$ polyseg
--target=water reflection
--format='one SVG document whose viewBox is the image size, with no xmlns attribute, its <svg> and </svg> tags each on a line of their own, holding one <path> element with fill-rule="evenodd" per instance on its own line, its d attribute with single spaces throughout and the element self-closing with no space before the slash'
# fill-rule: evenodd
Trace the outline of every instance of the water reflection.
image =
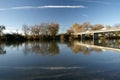
<svg viewBox="0 0 120 80">
<path fill-rule="evenodd" d="M 120 49 L 120 39 L 108 39 L 106 40 L 105 39 L 101 40 L 92 41 L 92 40 L 87 41 L 83 41 L 82 43 L 92 45 L 102 46 L 105 47 L 116 48 Z M 80 42 L 80 41 L 79 40 L 79 42 Z"/>
<path fill-rule="evenodd" d="M 52 41 L 48 42 L 29 42 L 31 43 L 27 42 L 23 45 L 25 46 L 24 50 L 23 50 L 25 54 L 33 53 L 37 54 L 44 55 L 54 56 L 59 54 L 59 49 L 58 45 L 55 41 Z"/>
<path fill-rule="evenodd" d="M 18 41 L 14 42 L 10 41 L 9 42 L 5 42 L 5 45 L 8 47 L 13 46 L 11 47 L 16 47 L 23 46 L 21 45 L 25 42 Z"/>
<path fill-rule="evenodd" d="M 66 46 L 69 46 L 67 47 L 71 49 L 73 53 L 81 53 L 85 55 L 87 55 L 91 53 L 93 51 L 97 52 L 101 52 L 102 50 L 98 48 L 94 48 L 96 47 L 92 48 L 89 46 L 80 45 L 77 43 L 81 43 L 84 44 L 93 45 L 94 44 L 93 41 L 86 41 L 83 43 L 80 41 L 74 41 L 72 44 L 71 42 Z"/>
<path fill-rule="evenodd" d="M 5 44 L 4 43 L 0 43 L 0 55 L 2 55 L 6 54 L 6 50 L 4 48 Z"/>
<path fill-rule="evenodd" d="M 25 55 L 26 54 L 34 54 L 46 56 L 54 56 L 59 54 L 60 53 L 60 49 L 59 48 L 61 43 L 68 46 L 66 47 L 69 48 L 72 52 L 76 54 L 80 53 L 81 54 L 88 55 L 93 52 L 93 51 L 99 53 L 97 52 L 102 52 L 103 50 L 103 49 L 96 47 L 90 47 L 93 45 L 103 47 L 111 48 L 116 49 L 120 49 L 120 40 L 101 40 L 95 41 L 95 44 L 94 41 L 89 40 L 87 41 L 82 42 L 80 41 L 72 41 L 64 42 L 48 41 L 33 41 L 29 42 L 31 41 L 26 42 L 22 43 L 24 42 L 18 42 L 10 43 L 12 42 L 8 43 L 10 42 L 4 43 L 0 43 L 0 54 L 6 54 L 6 50 L 4 48 L 6 45 L 9 49 L 12 45 L 12 48 L 16 48 L 18 52 L 20 46 L 21 48 L 22 46 L 22 49 Z"/>
<path fill-rule="evenodd" d="M 120 72 L 120 54 L 116 54 L 118 53 L 113 51 L 112 52 L 108 50 L 103 52 L 103 49 L 95 46 L 106 47 L 108 46 L 111 47 L 119 48 L 119 41 L 113 40 L 104 40 L 98 41 L 96 45 L 95 44 L 94 42 L 89 40 L 89 41 L 82 42 L 80 41 L 61 42 L 51 41 L 36 41 L 20 43 L 12 43 L 14 44 L 8 43 L 1 43 L 0 46 L 0 54 L 7 53 L 4 57 L 2 56 L 0 56 L 0 80 L 70 80 L 96 80 L 119 80 L 120 78 L 119 76 Z M 90 55 L 88 56 L 83 56 L 85 55 Z"/>
<path fill-rule="evenodd" d="M 120 40 L 118 39 L 114 40 L 116 39 L 111 39 L 113 40 L 99 40 L 99 41 L 97 45 L 107 47 L 120 49 Z"/>
<path fill-rule="evenodd" d="M 89 41 L 91 40 L 82 42 L 80 41 L 75 41 L 71 47 L 71 50 L 75 53 L 80 53 L 81 52 L 86 55 L 87 54 L 88 54 L 93 51 L 97 52 L 101 52 L 105 50 L 111 50 L 116 51 L 120 51 L 120 40 L 116 39 L 118 40 L 105 40 L 91 41 Z"/>
</svg>

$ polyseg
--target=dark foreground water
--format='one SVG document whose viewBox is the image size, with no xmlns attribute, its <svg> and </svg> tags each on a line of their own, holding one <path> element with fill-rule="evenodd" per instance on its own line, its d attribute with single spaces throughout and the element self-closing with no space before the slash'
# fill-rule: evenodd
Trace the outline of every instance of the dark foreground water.
<svg viewBox="0 0 120 80">
<path fill-rule="evenodd" d="M 13 44 L 9 43 L 1 43 L 0 46 L 0 80 L 120 80 L 120 51 L 119 53 L 120 45 L 120 40 L 111 40 L 107 41 L 103 40 L 105 41 L 100 41 L 93 43 L 95 42 L 87 41 L 82 43 L 78 41 L 66 42 L 57 42 L 53 41 L 43 42 L 33 42 L 17 43 Z M 118 50 L 114 50 L 106 49 L 106 47 L 116 48 Z M 95 47 L 91 47 L 93 44 L 97 46 L 104 46 L 103 48 Z"/>
</svg>

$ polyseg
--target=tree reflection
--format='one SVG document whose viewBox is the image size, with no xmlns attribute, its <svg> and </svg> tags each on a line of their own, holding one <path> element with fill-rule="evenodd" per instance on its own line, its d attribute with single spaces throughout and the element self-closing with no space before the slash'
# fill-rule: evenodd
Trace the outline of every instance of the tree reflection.
<svg viewBox="0 0 120 80">
<path fill-rule="evenodd" d="M 0 43 L 0 55 L 2 55 L 6 54 L 6 50 L 4 50 L 4 44 L 2 43 Z"/>
<path fill-rule="evenodd" d="M 101 48 L 95 47 L 91 47 L 91 45 L 94 45 L 94 42 L 89 40 L 89 41 L 80 42 L 80 41 L 69 42 L 67 45 L 67 47 L 71 49 L 73 53 L 84 53 L 82 54 L 87 55 L 94 51 L 98 53 L 98 52 L 102 52 L 103 50 Z M 113 48 L 120 49 L 120 40 L 118 39 L 114 40 L 116 39 L 109 39 L 105 40 L 99 40 L 97 45 L 96 43 L 95 46 L 105 47 L 109 48 Z M 77 43 L 82 43 L 78 45 Z M 86 46 L 86 44 L 87 44 L 87 45 Z"/>
<path fill-rule="evenodd" d="M 25 47 L 23 51 L 24 51 L 25 54 L 32 53 L 43 55 L 45 55 L 54 56 L 59 54 L 59 48 L 56 42 L 55 41 L 45 42 L 38 42 L 34 41 L 36 42 L 30 42 L 30 45 L 28 41 L 28 43 L 25 43 Z"/>
<path fill-rule="evenodd" d="M 120 39 L 108 39 L 106 40 L 99 40 L 99 43 L 96 45 L 101 46 L 112 48 L 120 49 Z"/>
<path fill-rule="evenodd" d="M 49 51 L 50 54 L 53 55 L 53 56 L 58 54 L 59 53 L 59 49 L 58 45 L 54 42 L 50 42 L 48 51 Z"/>
<path fill-rule="evenodd" d="M 31 41 L 33 42 L 25 42 L 24 45 L 24 50 L 23 50 L 25 54 L 30 54 L 30 53 L 34 54 L 32 53 L 37 54 L 43 55 L 47 56 L 46 55 L 50 56 L 54 56 L 59 54 L 59 47 L 56 41 L 39 41 L 41 42 L 37 41 L 39 42 L 35 41 Z M 61 44 L 66 44 L 69 49 L 71 49 L 72 52 L 76 54 L 81 53 L 85 55 L 88 55 L 93 52 L 99 53 L 97 52 L 101 52 L 104 50 L 101 48 L 95 47 L 91 47 L 91 45 L 94 45 L 94 42 L 89 40 L 90 41 L 86 41 L 82 42 L 83 43 L 78 45 L 77 43 L 81 43 L 80 41 L 67 41 L 66 43 L 66 41 L 63 43 Z M 120 49 L 119 43 L 120 45 L 120 40 L 111 40 L 107 41 L 109 40 L 106 40 L 102 41 L 98 41 L 98 44 L 94 46 L 108 47 L 113 48 L 118 48 Z M 86 44 L 88 45 L 83 45 Z"/>
<path fill-rule="evenodd" d="M 93 51 L 97 52 L 101 52 L 103 50 L 96 48 L 92 48 L 89 46 L 78 45 L 78 44 L 76 43 L 80 41 L 76 41 L 72 42 L 69 42 L 67 45 L 67 47 L 71 49 L 73 53 L 78 54 L 79 53 L 83 53 L 84 55 L 88 55 Z M 91 41 L 86 41 L 82 44 L 86 44 L 93 45 L 93 42 Z"/>
<path fill-rule="evenodd" d="M 76 44 L 71 48 L 74 53 L 80 53 L 81 52 L 85 55 L 91 54 L 90 53 L 91 49 L 88 48 L 84 46 L 76 45 Z"/>
</svg>

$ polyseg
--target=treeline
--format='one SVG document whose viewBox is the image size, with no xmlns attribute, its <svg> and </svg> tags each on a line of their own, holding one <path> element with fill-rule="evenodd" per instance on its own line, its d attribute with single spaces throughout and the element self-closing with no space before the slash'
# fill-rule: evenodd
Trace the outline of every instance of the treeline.
<svg viewBox="0 0 120 80">
<path fill-rule="evenodd" d="M 37 24 L 33 25 L 28 25 L 24 24 L 22 28 L 24 35 L 23 34 L 19 34 L 16 30 L 16 33 L 11 33 L 13 34 L 7 33 L 8 34 L 3 34 L 4 29 L 5 31 L 5 26 L 1 25 L 0 28 L 0 40 L 4 41 L 8 41 L 12 40 L 10 41 L 14 40 L 13 41 L 17 40 L 21 41 L 28 40 L 46 40 L 50 39 L 48 40 L 53 39 L 57 39 L 60 37 L 56 36 L 59 30 L 59 24 L 55 23 L 42 23 L 38 25 Z"/>
<path fill-rule="evenodd" d="M 112 26 L 108 25 L 105 26 L 101 24 L 95 24 L 91 25 L 89 22 L 85 22 L 81 24 L 75 23 L 66 31 L 67 34 L 76 33 L 78 33 L 88 31 L 92 31 L 99 30 L 106 29 L 106 30 L 114 28 L 117 29 L 115 28 L 120 28 L 120 24 L 116 24 Z"/>
<path fill-rule="evenodd" d="M 59 29 L 59 24 L 55 23 L 42 23 L 38 25 L 27 26 L 29 25 L 24 24 L 22 29 L 26 38 L 29 39 L 56 39 L 56 34 L 58 33 Z"/>
<path fill-rule="evenodd" d="M 82 32 L 91 31 L 98 30 L 109 29 L 116 28 L 120 28 L 120 24 L 117 24 L 113 26 L 108 25 L 104 26 L 101 24 L 96 24 L 92 25 L 88 22 L 85 22 L 81 24 L 75 23 L 67 30 L 66 29 L 66 33 L 58 34 L 59 30 L 59 24 L 57 23 L 43 23 L 39 24 L 31 25 L 24 24 L 22 27 L 23 34 L 19 34 L 16 30 L 16 33 L 11 33 L 13 34 L 7 33 L 8 34 L 3 34 L 3 32 L 6 28 L 5 26 L 1 25 L 0 28 L 0 40 L 5 41 L 10 41 L 10 40 L 12 41 L 17 40 L 21 41 L 28 40 L 57 40 L 55 39 L 60 40 L 69 40 L 74 39 L 73 35 L 71 34 L 74 34 Z M 120 33 L 119 31 L 118 33 Z"/>
<path fill-rule="evenodd" d="M 89 22 L 85 22 L 81 24 L 75 23 L 66 31 L 66 34 L 69 35 L 70 40 L 71 38 L 74 39 L 78 39 L 81 38 L 77 35 L 76 34 L 78 33 L 85 32 L 89 31 L 88 32 L 92 31 L 101 30 L 107 30 L 120 29 L 120 24 L 116 24 L 112 26 L 108 25 L 105 26 L 101 24 L 95 24 L 91 25 Z M 120 35 L 120 31 L 115 31 L 117 32 L 113 32 L 110 34 L 112 36 L 109 36 L 109 35 L 109 34 L 105 34 L 108 35 L 108 36 L 104 36 L 101 38 L 105 38 L 108 39 L 106 38 L 111 39 L 116 39 L 120 38 L 119 35 Z M 94 37 L 90 34 L 87 34 L 85 35 L 86 39 L 91 39 Z M 116 35 L 118 36 L 113 36 Z"/>
<path fill-rule="evenodd" d="M 70 29 L 68 29 L 66 33 L 69 34 L 74 33 L 78 33 L 88 31 L 100 30 L 101 29 L 105 27 L 101 24 L 96 24 L 92 25 L 88 22 L 85 22 L 81 24 L 76 23 L 71 26 Z M 111 27 L 109 26 L 108 26 L 109 28 Z"/>
</svg>

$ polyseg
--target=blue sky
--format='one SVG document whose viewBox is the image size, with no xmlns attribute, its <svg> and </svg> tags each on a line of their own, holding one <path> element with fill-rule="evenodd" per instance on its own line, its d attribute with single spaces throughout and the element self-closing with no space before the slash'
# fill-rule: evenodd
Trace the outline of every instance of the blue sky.
<svg viewBox="0 0 120 80">
<path fill-rule="evenodd" d="M 93 24 L 99 23 L 105 25 L 109 24 L 112 25 L 119 23 L 120 23 L 120 9 L 119 11 L 120 5 L 120 0 L 0 0 L 0 25 L 5 25 L 7 30 L 14 30 L 18 29 L 19 31 L 22 29 L 22 25 L 25 24 L 31 25 L 43 23 L 41 22 L 55 22 L 60 24 L 60 32 L 65 32 L 65 30 L 69 28 L 73 23 L 78 23 L 80 24 L 87 21 Z"/>
</svg>

